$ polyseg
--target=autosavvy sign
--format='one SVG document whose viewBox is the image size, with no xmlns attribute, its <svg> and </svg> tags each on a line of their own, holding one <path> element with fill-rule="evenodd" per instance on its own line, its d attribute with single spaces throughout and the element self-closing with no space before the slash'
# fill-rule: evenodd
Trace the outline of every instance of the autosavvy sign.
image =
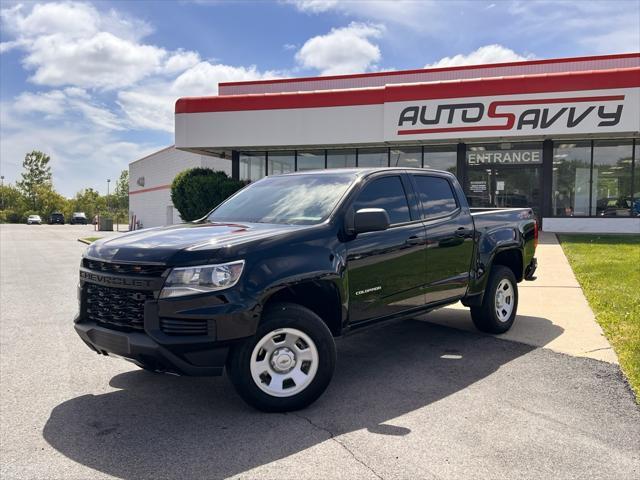
<svg viewBox="0 0 640 480">
<path fill-rule="evenodd" d="M 532 135 L 582 134 L 595 133 L 640 131 L 640 88 L 625 89 L 510 95 L 448 99 L 421 100 L 384 103 L 385 141 L 402 141 L 450 138 L 501 137 Z"/>
</svg>

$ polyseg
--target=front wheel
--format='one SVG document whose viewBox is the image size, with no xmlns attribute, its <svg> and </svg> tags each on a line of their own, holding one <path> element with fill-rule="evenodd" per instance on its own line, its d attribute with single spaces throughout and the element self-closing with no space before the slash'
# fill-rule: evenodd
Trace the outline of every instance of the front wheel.
<svg viewBox="0 0 640 480">
<path fill-rule="evenodd" d="M 280 412 L 301 409 L 313 403 L 326 389 L 332 377 L 335 366 L 336 356 L 335 344 L 331 332 L 321 318 L 311 311 L 299 305 L 283 303 L 269 308 L 255 336 L 232 349 L 227 364 L 228 374 L 238 393 L 247 403 L 260 410 L 270 412 Z"/>
<path fill-rule="evenodd" d="M 482 305 L 478 307 L 471 307 L 471 314 L 473 322 L 478 329 L 485 332 L 498 334 L 507 332 L 512 326 L 516 316 L 518 301 L 517 281 L 511 269 L 498 265 L 493 268 L 489 277 L 483 299 Z"/>
</svg>

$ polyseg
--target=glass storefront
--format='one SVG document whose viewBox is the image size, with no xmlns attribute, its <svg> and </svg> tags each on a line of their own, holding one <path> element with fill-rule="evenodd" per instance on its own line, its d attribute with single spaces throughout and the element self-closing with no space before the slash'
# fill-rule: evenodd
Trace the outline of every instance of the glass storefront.
<svg viewBox="0 0 640 480">
<path fill-rule="evenodd" d="M 356 167 L 356 149 L 340 149 L 338 150 L 327 150 L 327 168 L 341 168 Z"/>
<path fill-rule="evenodd" d="M 390 153 L 390 167 L 409 167 L 418 168 L 422 167 L 422 147 L 420 146 L 411 147 L 391 148 Z"/>
<path fill-rule="evenodd" d="M 241 152 L 239 156 L 239 179 L 246 181 L 254 181 L 264 177 L 265 175 L 265 166 L 266 154 L 263 152 Z"/>
<path fill-rule="evenodd" d="M 595 209 L 595 215 L 608 217 L 615 216 L 630 216 L 632 204 L 632 174 L 633 146 L 632 141 L 595 141 L 593 147 L 592 194 L 592 210 Z"/>
<path fill-rule="evenodd" d="M 509 143 L 474 145 L 468 145 L 465 159 L 467 168 L 465 189 L 470 206 L 475 207 L 511 208 L 522 207 L 531 207 L 537 215 L 541 216 L 542 170 L 542 142 L 531 142 L 527 143 Z"/>
<path fill-rule="evenodd" d="M 640 139 L 636 139 L 635 142 L 634 160 L 633 179 L 633 195 L 632 216 L 640 216 Z"/>
<path fill-rule="evenodd" d="M 288 173 L 295 171 L 295 151 L 270 151 L 268 154 L 268 174 L 272 175 Z"/>
<path fill-rule="evenodd" d="M 325 150 L 310 150 L 308 151 L 297 151 L 297 170 L 299 171 L 308 170 L 325 169 Z"/>
<path fill-rule="evenodd" d="M 585 216 L 608 217 L 627 217 L 637 210 L 634 183 L 634 165 L 633 140 L 596 140 L 592 141 L 572 141 L 556 142 L 554 146 L 552 188 L 552 215 L 558 217 L 566 216 L 576 217 Z"/>
<path fill-rule="evenodd" d="M 588 216 L 589 214 L 591 146 L 591 141 L 574 141 L 572 142 L 558 143 L 554 144 L 553 157 L 552 192 L 552 216 Z"/>
<path fill-rule="evenodd" d="M 389 154 L 387 148 L 376 148 L 372 149 L 358 149 L 357 156 L 357 161 L 358 167 L 384 167 L 388 166 L 389 162 Z"/>
<path fill-rule="evenodd" d="M 422 167 L 447 171 L 456 175 L 457 165 L 457 145 L 444 145 L 440 146 L 424 146 L 424 163 Z"/>
<path fill-rule="evenodd" d="M 319 149 L 260 152 L 240 152 L 238 173 L 241 180 L 255 181 L 265 176 L 265 166 L 269 175 L 315 169 L 361 167 L 420 167 L 444 170 L 456 174 L 464 186 L 471 207 L 531 207 L 538 216 L 571 217 L 619 217 L 640 216 L 640 139 L 598 140 L 561 140 L 548 145 L 545 170 L 547 176 L 543 179 L 543 142 L 508 142 L 465 145 L 464 171 L 457 171 L 459 145 L 397 146 L 386 148 L 367 148 Z"/>
</svg>

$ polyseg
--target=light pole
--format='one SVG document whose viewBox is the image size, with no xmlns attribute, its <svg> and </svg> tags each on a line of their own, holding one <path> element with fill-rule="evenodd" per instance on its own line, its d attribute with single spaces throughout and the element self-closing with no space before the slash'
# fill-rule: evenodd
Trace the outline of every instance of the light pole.
<svg viewBox="0 0 640 480">
<path fill-rule="evenodd" d="M 0 189 L 1 193 L 0 200 L 0 209 L 3 210 L 4 210 L 4 188 L 3 190 L 4 184 L 4 175 L 0 176 Z"/>
<path fill-rule="evenodd" d="M 109 199 L 109 195 L 110 179 L 107 179 L 107 197 L 106 201 L 107 205 L 107 209 L 108 211 L 110 210 Z"/>
</svg>

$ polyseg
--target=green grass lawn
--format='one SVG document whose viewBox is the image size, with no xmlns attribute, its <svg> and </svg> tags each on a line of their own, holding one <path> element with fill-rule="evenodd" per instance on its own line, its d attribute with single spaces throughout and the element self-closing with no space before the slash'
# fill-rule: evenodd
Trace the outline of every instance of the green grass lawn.
<svg viewBox="0 0 640 480">
<path fill-rule="evenodd" d="M 95 241 L 100 239 L 103 237 L 99 237 L 93 236 L 92 237 L 88 237 L 80 238 L 77 240 L 83 243 L 88 244 L 95 242 Z"/>
<path fill-rule="evenodd" d="M 567 234 L 558 236 L 563 249 L 597 319 L 617 354 L 622 368 L 636 394 L 636 398 L 640 403 L 640 237 L 629 235 L 589 235 Z"/>
</svg>

